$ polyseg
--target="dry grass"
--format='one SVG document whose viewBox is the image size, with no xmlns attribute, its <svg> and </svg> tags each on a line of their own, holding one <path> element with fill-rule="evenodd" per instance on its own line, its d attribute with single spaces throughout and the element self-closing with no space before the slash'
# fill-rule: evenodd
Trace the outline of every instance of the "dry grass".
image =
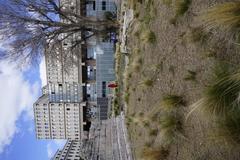
<svg viewBox="0 0 240 160">
<path fill-rule="evenodd" d="M 181 117 L 175 113 L 165 113 L 165 114 L 161 116 L 160 121 L 160 132 L 161 142 L 162 146 L 163 146 L 167 147 L 175 142 L 177 138 L 181 133 L 182 132 L 182 128 Z"/>
<path fill-rule="evenodd" d="M 136 56 L 132 63 L 131 66 L 132 64 L 132 68 L 134 72 L 139 72 L 143 63 L 143 62 L 142 58 L 138 56 L 137 58 Z"/>
<path fill-rule="evenodd" d="M 154 137 L 158 135 L 158 129 L 150 129 L 149 132 L 149 136 L 154 136 Z"/>
<path fill-rule="evenodd" d="M 174 0 L 162 0 L 162 3 L 168 6 L 169 7 L 172 5 L 173 1 Z"/>
<path fill-rule="evenodd" d="M 191 0 L 177 0 L 175 5 L 176 9 L 176 17 L 184 15 L 187 11 L 191 3 Z"/>
<path fill-rule="evenodd" d="M 161 148 L 153 148 L 147 147 L 149 148 L 145 148 L 143 152 L 143 156 L 144 160 L 162 160 L 166 159 L 169 154 L 169 151 L 167 149 Z"/>
<path fill-rule="evenodd" d="M 191 33 L 189 39 L 190 37 L 190 41 L 195 43 L 198 42 L 201 44 L 205 44 L 207 41 L 209 37 L 209 33 L 206 33 L 203 28 L 199 27 L 195 27 L 197 28 L 191 28 Z"/>
<path fill-rule="evenodd" d="M 185 102 L 182 96 L 174 95 L 167 95 L 163 97 L 160 104 L 161 108 L 162 108 L 166 111 L 171 111 L 182 105 L 185 105 Z"/>
<path fill-rule="evenodd" d="M 184 80 L 189 81 L 196 81 L 196 79 L 197 73 L 194 71 L 188 70 L 187 74 L 184 78 Z"/>
<path fill-rule="evenodd" d="M 213 134 L 213 140 L 220 141 L 225 143 L 234 144 L 240 144 L 240 103 L 239 99 L 240 89 L 240 75 L 238 72 L 234 72 L 230 66 L 222 63 L 222 65 L 218 64 L 214 70 L 214 76 L 211 83 L 206 88 L 202 98 L 192 106 L 195 108 L 192 111 L 199 108 L 206 115 L 212 120 L 216 122 L 217 129 L 211 129 Z"/>
<path fill-rule="evenodd" d="M 200 15 L 200 20 L 201 20 L 203 25 L 207 30 L 218 29 L 220 29 L 225 35 L 225 33 L 230 34 L 230 36 L 234 38 L 238 38 L 239 34 L 240 20 L 240 2 L 225 2 L 221 4 L 219 4 L 207 10 L 207 12 L 203 13 L 201 17 Z"/>
<path fill-rule="evenodd" d="M 206 114 L 211 116 L 222 117 L 222 118 L 232 111 L 238 109 L 240 106 L 239 100 L 240 86 L 240 77 L 239 73 L 231 73 L 233 72 L 230 68 L 229 70 L 227 65 L 219 65 L 215 67 L 214 76 L 211 83 L 206 87 L 202 98 L 192 106 L 195 108 L 199 108 Z"/>
<path fill-rule="evenodd" d="M 156 36 L 154 32 L 150 30 L 144 30 L 141 35 L 140 39 L 145 43 L 155 43 L 156 41 Z"/>
<path fill-rule="evenodd" d="M 154 83 L 154 81 L 150 79 L 147 79 L 142 82 L 146 87 L 152 87 Z"/>
</svg>

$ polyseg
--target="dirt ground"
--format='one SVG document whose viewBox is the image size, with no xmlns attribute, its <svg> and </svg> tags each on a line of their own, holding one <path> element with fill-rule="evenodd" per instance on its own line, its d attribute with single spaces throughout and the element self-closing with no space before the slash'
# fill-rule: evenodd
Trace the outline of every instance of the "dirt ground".
<svg viewBox="0 0 240 160">
<path fill-rule="evenodd" d="M 167 159 L 174 160 L 240 160 L 239 147 L 226 145 L 215 140 L 211 135 L 216 124 L 196 110 L 186 120 L 186 117 L 192 109 L 191 105 L 201 98 L 203 89 L 207 86 L 211 76 L 213 66 L 219 61 L 225 61 L 235 64 L 239 64 L 240 59 L 239 48 L 237 45 L 230 44 L 226 41 L 220 40 L 213 34 L 208 33 L 202 42 L 197 35 L 193 34 L 200 30 L 201 34 L 205 34 L 205 31 L 199 29 L 200 25 L 198 17 L 202 11 L 218 3 L 224 2 L 227 0 L 193 0 L 188 10 L 183 16 L 179 16 L 173 24 L 172 20 L 175 15 L 174 5 L 168 5 L 161 0 L 153 0 L 151 11 L 155 14 L 151 19 L 145 18 L 148 23 L 145 28 L 141 25 L 144 23 L 144 16 L 148 14 L 147 3 L 151 0 L 146 1 L 142 0 L 142 3 L 138 3 L 135 7 L 135 19 L 130 29 L 128 36 L 128 46 L 130 50 L 129 62 L 128 73 L 125 73 L 126 78 L 125 83 L 126 91 L 130 95 L 125 99 L 127 102 L 127 118 L 129 118 L 128 127 L 133 151 L 135 155 L 136 159 L 143 159 L 142 155 L 144 147 L 158 147 L 161 143 L 161 137 L 158 122 L 152 121 L 150 117 L 161 109 L 159 107 L 161 99 L 164 95 L 171 94 L 181 95 L 186 102 L 185 106 L 181 107 L 179 111 L 182 115 L 183 131 L 183 135 L 178 137 L 176 141 L 170 146 L 170 153 Z M 151 43 L 145 41 L 136 33 L 148 29 L 155 33 L 156 40 Z M 195 72 L 196 76 L 196 80 L 185 80 L 189 70 Z M 158 129 L 158 134 L 150 137 L 149 131 L 153 129 Z M 147 79 L 151 79 L 154 84 L 143 85 Z M 151 124 L 143 125 L 147 120 Z M 136 68 L 136 60 L 139 64 Z"/>
</svg>

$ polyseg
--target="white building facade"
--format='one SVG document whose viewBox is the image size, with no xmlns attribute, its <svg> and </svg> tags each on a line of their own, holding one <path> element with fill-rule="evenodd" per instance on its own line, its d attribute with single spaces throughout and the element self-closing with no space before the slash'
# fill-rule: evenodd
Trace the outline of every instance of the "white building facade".
<svg viewBox="0 0 240 160">
<path fill-rule="evenodd" d="M 47 95 L 43 95 L 43 96 L 39 98 L 37 102 L 35 102 L 34 107 L 35 126 L 36 130 L 36 135 L 37 139 L 68 139 L 77 140 L 84 139 L 84 133 L 83 128 L 85 123 L 83 120 L 83 107 L 87 104 L 83 103 L 52 103 L 48 101 L 48 99 Z"/>
<path fill-rule="evenodd" d="M 70 141 L 67 141 L 63 149 L 62 150 L 58 150 L 55 154 L 53 158 L 50 160 L 84 160 L 81 157 L 80 147 L 80 142 L 78 141 L 74 141 L 68 140 Z"/>
</svg>

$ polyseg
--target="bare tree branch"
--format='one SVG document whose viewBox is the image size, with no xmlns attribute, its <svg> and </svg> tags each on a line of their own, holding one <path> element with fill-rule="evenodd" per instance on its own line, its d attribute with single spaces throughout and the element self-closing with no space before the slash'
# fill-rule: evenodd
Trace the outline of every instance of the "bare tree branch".
<svg viewBox="0 0 240 160">
<path fill-rule="evenodd" d="M 30 63 L 35 63 L 41 56 L 45 47 L 46 46 L 53 45 L 54 41 L 64 41 L 75 34 L 81 35 L 82 39 L 76 39 L 73 43 L 72 49 L 73 49 L 84 41 L 91 37 L 95 35 L 102 35 L 111 32 L 119 27 L 117 22 L 115 21 L 104 19 L 100 19 L 93 17 L 87 17 L 84 15 L 79 14 L 75 11 L 67 9 L 64 5 L 59 2 L 59 0 L 0 0 L 0 42 L 5 44 L 9 48 L 8 53 L 0 57 L 0 59 L 4 59 L 8 58 L 14 61 L 26 61 Z M 89 33 L 88 36 L 82 36 L 86 34 L 84 33 Z"/>
</svg>

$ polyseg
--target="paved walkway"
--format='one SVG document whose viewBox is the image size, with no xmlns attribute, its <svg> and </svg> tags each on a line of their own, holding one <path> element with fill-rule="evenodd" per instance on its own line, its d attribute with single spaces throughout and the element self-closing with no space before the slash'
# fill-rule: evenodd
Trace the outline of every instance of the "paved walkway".
<svg viewBox="0 0 240 160">
<path fill-rule="evenodd" d="M 127 130 L 124 121 L 124 116 L 122 113 L 121 115 L 115 118 L 110 119 L 101 121 L 101 124 L 93 124 L 90 130 L 89 136 L 89 140 L 88 140 L 83 143 L 82 150 L 83 154 L 85 155 L 87 160 L 133 160 L 133 159 L 129 143 L 128 138 Z"/>
</svg>

